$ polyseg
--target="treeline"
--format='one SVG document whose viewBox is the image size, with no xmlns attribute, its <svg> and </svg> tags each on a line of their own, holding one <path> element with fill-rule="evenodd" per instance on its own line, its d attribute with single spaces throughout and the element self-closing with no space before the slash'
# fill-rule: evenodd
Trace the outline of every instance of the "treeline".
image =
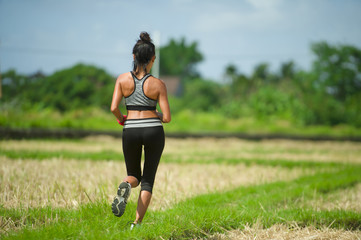
<svg viewBox="0 0 361 240">
<path fill-rule="evenodd" d="M 104 108 L 109 106 L 111 99 L 115 81 L 113 77 L 105 71 L 95 66 L 78 64 L 73 67 L 56 72 L 50 76 L 46 76 L 40 72 L 28 76 L 19 74 L 14 70 L 10 70 L 2 74 L 2 85 L 3 95 L 1 102 L 5 104 L 20 108 L 24 110 L 36 108 L 40 110 L 46 108 L 57 110 L 62 112 L 79 108 L 92 106 L 96 106 Z"/>
<path fill-rule="evenodd" d="M 361 50 L 352 46 L 342 45 L 332 46 L 325 42 L 311 44 L 311 49 L 315 56 L 311 70 L 307 71 L 298 68 L 293 61 L 282 63 L 277 72 L 272 72 L 268 63 L 261 63 L 255 66 L 252 74 L 248 76 L 240 72 L 235 65 L 230 64 L 225 69 L 222 83 L 207 81 L 199 77 L 186 78 L 184 82 L 185 88 L 182 98 L 174 99 L 173 111 L 180 111 L 185 108 L 189 108 L 195 111 L 220 112 L 229 118 L 250 118 L 266 122 L 272 119 L 284 120 L 289 123 L 300 126 L 315 125 L 325 125 L 332 126 L 345 124 L 361 128 Z"/>
<path fill-rule="evenodd" d="M 172 39 L 168 45 L 162 47 L 160 53 L 161 64 L 160 73 L 164 75 L 176 75 L 180 77 L 183 90 L 181 96 L 174 96 L 170 97 L 172 112 L 176 114 L 190 110 L 194 112 L 205 112 L 221 114 L 226 118 L 249 118 L 266 122 L 271 119 L 285 120 L 290 123 L 301 126 L 314 125 L 327 125 L 331 126 L 345 124 L 361 128 L 361 50 L 352 46 L 340 45 L 334 46 L 323 42 L 315 43 L 311 47 L 315 57 L 311 70 L 307 71 L 298 68 L 293 61 L 282 63 L 278 71 L 272 72 L 269 65 L 265 63 L 258 64 L 250 75 L 246 75 L 239 71 L 235 65 L 229 64 L 224 71 L 224 78 L 217 81 L 203 79 L 201 75 L 197 72 L 196 65 L 203 60 L 202 54 L 198 51 L 196 42 L 188 44 L 184 38 L 178 41 Z M 61 112 L 92 106 L 101 108 L 108 112 L 116 78 L 100 68 L 90 65 L 78 64 L 72 67 L 59 71 L 47 76 L 39 72 L 31 75 L 22 75 L 13 70 L 2 73 L 2 94 L 0 109 L 15 108 L 24 111 L 30 109 L 35 110 L 51 109 Z"/>
</svg>

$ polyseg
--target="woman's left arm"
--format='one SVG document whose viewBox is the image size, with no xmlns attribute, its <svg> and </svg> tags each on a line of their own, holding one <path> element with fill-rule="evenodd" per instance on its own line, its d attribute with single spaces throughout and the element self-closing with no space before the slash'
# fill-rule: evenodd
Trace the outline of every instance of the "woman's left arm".
<svg viewBox="0 0 361 240">
<path fill-rule="evenodd" d="M 169 123 L 171 120 L 171 116 L 170 109 L 167 92 L 166 86 L 164 82 L 162 81 L 161 80 L 159 96 L 158 99 L 160 108 L 162 112 L 162 113 L 157 112 L 158 117 L 160 118 L 163 123 Z"/>
</svg>

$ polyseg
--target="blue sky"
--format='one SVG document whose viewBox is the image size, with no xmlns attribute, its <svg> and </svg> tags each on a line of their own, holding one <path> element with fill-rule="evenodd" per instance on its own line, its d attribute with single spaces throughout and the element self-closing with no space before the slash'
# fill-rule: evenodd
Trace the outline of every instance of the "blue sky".
<svg viewBox="0 0 361 240">
<path fill-rule="evenodd" d="M 1 72 L 13 68 L 22 73 L 33 73 L 39 70 L 49 74 L 80 62 L 98 65 L 114 76 L 127 71 L 131 70 L 132 62 L 131 50 L 141 31 L 148 31 L 152 36 L 157 30 L 160 34 L 160 44 L 165 46 L 171 38 L 179 39 L 183 36 L 189 42 L 197 41 L 201 52 L 204 56 L 204 60 L 197 68 L 204 77 L 215 80 L 221 80 L 226 65 L 230 63 L 236 65 L 240 72 L 249 74 L 257 63 L 268 62 L 275 72 L 283 61 L 294 60 L 298 67 L 306 70 L 310 68 L 313 56 L 310 50 L 310 43 L 324 40 L 334 44 L 350 44 L 361 48 L 361 0 L 355 0 L 197 0 L 160 0 L 156 1 L 136 0 L 132 1 L 114 0 L 103 1 L 95 0 L 0 0 L 0 64 Z"/>
</svg>

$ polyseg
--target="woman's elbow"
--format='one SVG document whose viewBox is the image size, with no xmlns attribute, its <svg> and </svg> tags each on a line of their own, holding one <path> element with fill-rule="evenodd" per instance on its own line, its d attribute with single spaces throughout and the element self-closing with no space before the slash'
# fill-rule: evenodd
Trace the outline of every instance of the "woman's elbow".
<svg viewBox="0 0 361 240">
<path fill-rule="evenodd" d="M 119 109 L 115 106 L 111 106 L 110 109 L 111 112 L 114 113 Z"/>
<path fill-rule="evenodd" d="M 163 117 L 162 122 L 165 123 L 169 123 L 171 121 L 171 117 L 169 116 L 164 116 L 163 114 Z"/>
</svg>

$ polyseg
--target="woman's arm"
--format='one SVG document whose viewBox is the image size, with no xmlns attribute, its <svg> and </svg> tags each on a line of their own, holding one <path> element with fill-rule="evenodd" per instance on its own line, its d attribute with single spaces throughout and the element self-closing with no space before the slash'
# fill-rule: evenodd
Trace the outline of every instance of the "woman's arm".
<svg viewBox="0 0 361 240">
<path fill-rule="evenodd" d="M 120 122 L 123 122 L 123 115 L 120 110 L 119 107 L 119 105 L 122 99 L 123 95 L 121 87 L 120 78 L 120 76 L 119 76 L 115 84 L 112 101 L 111 106 L 111 111 Z"/>
<path fill-rule="evenodd" d="M 162 112 L 162 113 L 157 112 L 157 114 L 160 119 L 163 123 L 168 123 L 171 121 L 171 117 L 170 108 L 168 100 L 167 91 L 165 83 L 163 81 L 159 81 L 161 82 L 160 86 L 160 90 L 158 100 L 160 108 Z"/>
</svg>

